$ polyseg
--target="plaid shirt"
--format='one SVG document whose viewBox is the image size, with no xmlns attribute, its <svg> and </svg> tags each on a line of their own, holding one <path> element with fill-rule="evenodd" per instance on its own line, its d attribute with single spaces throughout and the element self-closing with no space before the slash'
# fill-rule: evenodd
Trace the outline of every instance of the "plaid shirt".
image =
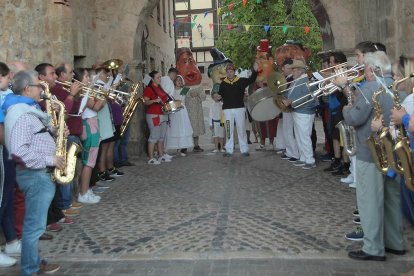
<svg viewBox="0 0 414 276">
<path fill-rule="evenodd" d="M 54 166 L 53 159 L 55 155 L 56 147 L 54 140 L 41 121 L 35 116 L 31 114 L 23 114 L 16 122 L 11 132 L 10 152 L 12 157 L 16 162 L 18 164 L 30 169 L 42 169 L 50 166 Z"/>
</svg>

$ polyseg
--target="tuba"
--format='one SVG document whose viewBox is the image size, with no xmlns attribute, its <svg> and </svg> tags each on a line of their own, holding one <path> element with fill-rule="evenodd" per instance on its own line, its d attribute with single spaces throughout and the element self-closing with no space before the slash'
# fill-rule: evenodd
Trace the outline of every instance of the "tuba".
<svg viewBox="0 0 414 276">
<path fill-rule="evenodd" d="M 64 158 L 65 162 L 65 168 L 61 169 L 55 168 L 52 174 L 52 180 L 60 184 L 65 185 L 69 184 L 73 179 L 75 174 L 77 154 L 80 150 L 80 146 L 75 143 L 71 143 L 69 149 L 67 149 L 67 139 L 65 136 L 66 125 L 65 120 L 65 106 L 62 102 L 57 100 L 53 98 L 50 92 L 49 87 L 47 83 L 43 81 L 40 82 L 44 88 L 44 94 L 46 101 L 46 111 L 51 118 L 51 125 L 57 130 L 56 145 L 56 155 Z M 53 107 L 53 104 L 57 104 L 60 110 L 59 113 L 58 118 Z"/>
<path fill-rule="evenodd" d="M 354 127 L 348 125 L 342 120 L 334 127 L 338 128 L 338 129 L 343 140 L 344 148 L 348 155 L 352 156 L 356 154 L 356 146 L 355 131 Z M 348 104 L 351 105 L 352 103 L 352 92 L 349 87 L 348 95 L 347 96 Z"/>
<path fill-rule="evenodd" d="M 130 97 L 128 103 L 125 107 L 123 114 L 123 119 L 124 117 L 122 124 L 120 128 L 120 136 L 122 137 L 124 134 L 135 111 L 137 107 L 140 102 L 144 103 L 144 98 L 138 96 L 138 90 L 141 85 L 138 83 L 134 83 L 131 87 Z"/>
<path fill-rule="evenodd" d="M 384 130 L 379 136 L 375 137 L 372 134 L 366 141 L 367 144 L 378 170 L 383 174 L 387 173 L 389 166 L 387 159 L 386 152 L 383 144 L 380 138 L 382 134 L 383 136 Z M 376 119 L 380 118 L 381 114 L 381 106 L 378 97 L 385 91 L 384 87 L 373 93 L 372 97 L 374 109 L 374 118 Z"/>
</svg>

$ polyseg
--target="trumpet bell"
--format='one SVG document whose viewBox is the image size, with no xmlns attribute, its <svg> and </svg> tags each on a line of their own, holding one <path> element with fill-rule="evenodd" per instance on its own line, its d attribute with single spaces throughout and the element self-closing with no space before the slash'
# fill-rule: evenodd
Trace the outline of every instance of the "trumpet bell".
<svg viewBox="0 0 414 276">
<path fill-rule="evenodd" d="M 105 61 L 103 64 L 104 67 L 109 70 L 118 70 L 120 66 L 124 65 L 123 64 L 123 61 L 119 59 L 112 59 Z"/>
<path fill-rule="evenodd" d="M 285 90 L 286 86 L 286 80 L 284 76 L 281 72 L 277 71 L 273 71 L 269 76 L 267 80 L 267 85 L 274 93 L 279 94 L 281 93 L 281 91 Z"/>
</svg>

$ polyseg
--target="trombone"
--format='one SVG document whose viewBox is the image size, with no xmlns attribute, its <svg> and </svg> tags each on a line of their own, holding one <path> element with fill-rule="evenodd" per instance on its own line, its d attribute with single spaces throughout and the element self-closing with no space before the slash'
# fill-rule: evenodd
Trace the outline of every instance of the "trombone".
<svg viewBox="0 0 414 276">
<path fill-rule="evenodd" d="M 356 65 L 346 70 L 339 69 L 335 74 L 321 80 L 315 81 L 314 82 L 301 84 L 307 86 L 309 91 L 316 86 L 319 87 L 313 92 L 309 92 L 309 94 L 304 96 L 297 99 L 292 102 L 292 107 L 297 108 L 302 106 L 322 96 L 327 96 L 335 92 L 339 87 L 332 81 L 336 78 L 342 76 L 346 76 L 347 83 L 351 82 L 355 79 L 359 77 L 359 72 L 364 69 L 364 65 Z"/>
</svg>

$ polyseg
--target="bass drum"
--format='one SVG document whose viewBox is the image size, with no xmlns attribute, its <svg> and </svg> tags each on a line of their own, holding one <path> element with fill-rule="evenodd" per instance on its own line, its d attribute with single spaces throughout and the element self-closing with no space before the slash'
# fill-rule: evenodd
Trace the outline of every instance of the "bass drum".
<svg viewBox="0 0 414 276">
<path fill-rule="evenodd" d="M 250 95 L 249 96 L 247 102 L 247 107 L 250 114 L 252 118 L 256 121 L 266 121 L 271 120 L 277 117 L 281 112 L 280 108 L 277 107 L 274 103 L 274 98 L 275 94 L 269 87 L 265 87 L 257 90 Z"/>
</svg>

